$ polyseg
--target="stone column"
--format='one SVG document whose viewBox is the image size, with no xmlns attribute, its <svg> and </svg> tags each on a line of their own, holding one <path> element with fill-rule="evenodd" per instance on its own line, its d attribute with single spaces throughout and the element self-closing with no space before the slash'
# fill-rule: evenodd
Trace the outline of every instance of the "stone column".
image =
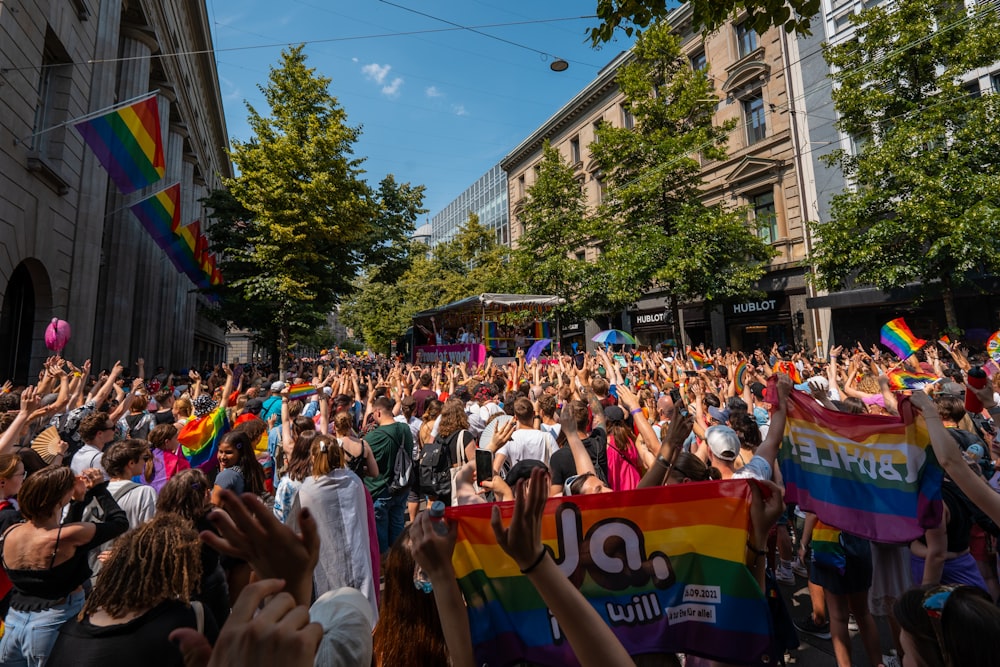
<svg viewBox="0 0 1000 667">
<path fill-rule="evenodd" d="M 95 331 L 98 362 L 101 366 L 109 366 L 119 358 L 130 370 L 134 370 L 135 358 L 143 353 L 134 339 L 132 321 L 137 316 L 134 287 L 140 280 L 139 269 L 144 240 L 152 241 L 128 207 L 155 192 L 162 182 L 123 197 L 109 180 L 109 192 L 104 240 L 104 262 L 101 271 L 103 291 L 99 296 L 97 320 Z M 122 58 L 120 65 L 118 85 L 118 99 L 122 101 L 136 97 L 149 90 L 150 72 L 150 55 L 158 47 L 154 36 L 131 27 L 123 27 L 121 31 Z M 169 115 L 169 108 L 165 111 L 161 108 L 161 118 Z"/>
<path fill-rule="evenodd" d="M 101 300 L 102 242 L 106 227 L 105 221 L 108 177 L 93 152 L 84 147 L 73 247 L 73 269 L 69 284 L 67 319 L 73 328 L 73 335 L 64 352 L 67 357 L 76 360 L 92 358 L 95 371 L 107 363 L 98 356 L 95 335 L 99 321 L 97 317 L 98 304 Z M 88 112 L 95 112 L 114 104 L 116 84 L 116 64 L 112 61 L 118 56 L 119 36 L 122 8 L 122 2 L 101 2 L 98 6 L 96 41 L 93 58 L 104 63 L 90 66 L 90 72 L 80 71 L 89 81 L 89 87 L 83 82 L 83 87 L 89 89 Z"/>
</svg>

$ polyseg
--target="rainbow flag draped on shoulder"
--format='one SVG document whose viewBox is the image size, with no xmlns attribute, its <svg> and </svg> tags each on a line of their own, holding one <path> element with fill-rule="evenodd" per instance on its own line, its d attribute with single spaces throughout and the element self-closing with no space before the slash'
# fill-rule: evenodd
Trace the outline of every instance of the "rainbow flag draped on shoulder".
<svg viewBox="0 0 1000 667">
<path fill-rule="evenodd" d="M 632 655 L 666 652 L 684 652 L 726 661 L 755 661 L 768 650 L 772 630 L 767 602 L 744 562 L 749 522 L 750 490 L 746 479 L 669 486 L 615 493 L 549 499 L 542 522 L 542 539 L 563 573 L 579 588 Z M 477 664 L 500 666 L 523 660 L 547 666 L 579 665 L 559 626 L 530 582 L 497 544 L 490 524 L 491 504 L 450 507 L 446 516 L 458 522 L 458 540 L 452 561 L 467 604 Z M 505 521 L 511 517 L 513 502 L 500 505 Z"/>
<path fill-rule="evenodd" d="M 187 458 L 193 468 L 198 468 L 207 473 L 217 467 L 217 456 L 218 447 L 223 435 L 230 430 L 230 424 L 225 409 L 218 407 L 210 413 L 199 418 L 193 419 L 186 424 L 178 435 L 183 455 Z"/>
<path fill-rule="evenodd" d="M 806 394 L 794 390 L 789 399 L 786 431 L 779 458 L 786 489 L 786 502 L 798 502 L 802 509 L 814 512 L 825 523 L 852 534 L 884 543 L 903 543 L 921 536 L 926 528 L 938 525 L 942 517 L 941 485 L 943 471 L 934 457 L 926 427 L 917 419 L 907 397 L 899 400 L 900 417 L 872 415 L 857 415 L 827 410 Z"/>
<path fill-rule="evenodd" d="M 146 98 L 110 111 L 99 116 L 75 122 L 74 126 L 81 134 L 122 194 L 128 194 L 158 181 L 164 177 L 165 165 L 158 101 L 155 92 Z"/>
</svg>

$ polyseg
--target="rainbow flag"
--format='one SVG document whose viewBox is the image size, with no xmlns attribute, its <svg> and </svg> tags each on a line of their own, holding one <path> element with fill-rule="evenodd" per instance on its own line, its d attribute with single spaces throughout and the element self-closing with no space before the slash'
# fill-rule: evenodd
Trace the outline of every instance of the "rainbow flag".
<svg viewBox="0 0 1000 667">
<path fill-rule="evenodd" d="M 220 407 L 205 416 L 193 419 L 186 424 L 178 435 L 183 455 L 187 458 L 193 468 L 198 468 L 207 473 L 214 470 L 217 466 L 217 453 L 219 444 L 224 434 L 230 430 L 230 424 L 225 410 Z"/>
<path fill-rule="evenodd" d="M 846 553 L 841 541 L 842 531 L 826 524 L 818 520 L 813 529 L 811 543 L 814 560 L 819 564 L 836 569 L 843 575 L 846 570 Z"/>
<path fill-rule="evenodd" d="M 772 369 L 774 373 L 783 373 L 789 376 L 793 384 L 801 384 L 803 381 L 801 374 L 797 366 L 793 362 L 785 361 L 777 361 Z"/>
<path fill-rule="evenodd" d="M 928 385 L 934 383 L 942 379 L 934 375 L 918 372 L 913 372 L 902 369 L 891 369 L 886 374 L 889 380 L 889 384 L 890 388 L 897 391 L 905 389 L 912 390 L 922 390 Z"/>
<path fill-rule="evenodd" d="M 174 230 L 180 216 L 180 184 L 177 183 L 129 207 L 146 230 L 162 249 L 169 247 L 174 238 Z"/>
<path fill-rule="evenodd" d="M 750 491 L 747 479 L 696 483 L 548 500 L 542 524 L 542 540 L 563 572 L 611 627 L 630 654 L 682 652 L 725 661 L 754 662 L 767 651 L 772 630 L 766 599 L 743 561 L 748 534 Z M 467 604 L 477 664 L 504 665 L 523 660 L 543 665 L 579 665 L 562 631 L 529 580 L 497 545 L 490 523 L 492 504 L 479 504 L 449 508 L 446 516 L 458 522 L 458 540 L 452 561 Z M 499 504 L 506 524 L 513 512 L 513 502 Z"/>
<path fill-rule="evenodd" d="M 288 391 L 291 399 L 303 399 L 311 396 L 317 393 L 317 387 L 308 383 L 304 383 L 300 384 L 291 384 Z"/>
<path fill-rule="evenodd" d="M 711 358 L 701 351 L 690 348 L 688 350 L 688 356 L 694 364 L 696 369 L 711 369 Z"/>
<path fill-rule="evenodd" d="M 113 110 L 103 115 L 78 122 L 74 125 L 109 174 L 121 193 L 128 194 L 163 179 L 165 171 L 165 163 L 158 103 L 155 93 L 150 96 L 133 104 Z"/>
<path fill-rule="evenodd" d="M 856 415 L 824 409 L 806 393 L 794 390 L 789 400 L 786 430 L 779 459 L 786 488 L 786 502 L 796 502 L 805 510 L 814 512 L 825 523 L 861 537 L 885 543 L 906 542 L 921 536 L 926 528 L 938 525 L 942 516 L 941 493 L 942 470 L 934 456 L 927 431 L 922 421 L 918 422 L 908 398 L 904 397 L 899 402 L 900 416 Z"/>
<path fill-rule="evenodd" d="M 746 385 L 746 378 L 749 367 L 746 361 L 741 361 L 733 372 L 734 383 L 737 394 L 742 394 Z"/>
<path fill-rule="evenodd" d="M 914 354 L 925 345 L 928 341 L 915 337 L 901 316 L 887 323 L 881 329 L 881 343 L 890 349 L 899 359 L 903 360 Z"/>
<path fill-rule="evenodd" d="M 993 361 L 1000 362 L 1000 331 L 997 331 L 988 338 L 986 344 L 986 350 Z"/>
<path fill-rule="evenodd" d="M 538 340 L 544 338 L 551 338 L 551 325 L 547 322 L 535 322 L 533 328 L 533 339 Z"/>
</svg>

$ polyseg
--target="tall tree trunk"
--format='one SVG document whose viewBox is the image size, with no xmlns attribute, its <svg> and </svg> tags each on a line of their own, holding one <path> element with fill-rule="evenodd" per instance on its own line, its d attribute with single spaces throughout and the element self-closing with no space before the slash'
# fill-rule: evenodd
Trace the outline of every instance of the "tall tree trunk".
<svg viewBox="0 0 1000 667">
<path fill-rule="evenodd" d="M 674 338 L 679 350 L 686 350 L 686 344 L 684 338 L 684 332 L 680 322 L 679 314 L 680 310 L 678 300 L 674 294 L 669 297 L 669 302 L 673 320 L 673 329 L 675 333 Z"/>
<path fill-rule="evenodd" d="M 950 279 L 945 278 L 945 290 L 942 295 L 946 321 L 946 327 L 951 335 L 957 334 L 959 330 L 955 309 L 954 294 Z"/>
<path fill-rule="evenodd" d="M 285 376 L 287 360 L 288 341 L 289 339 L 287 325 L 281 324 L 279 329 L 277 345 L 279 378 L 284 380 Z"/>
</svg>

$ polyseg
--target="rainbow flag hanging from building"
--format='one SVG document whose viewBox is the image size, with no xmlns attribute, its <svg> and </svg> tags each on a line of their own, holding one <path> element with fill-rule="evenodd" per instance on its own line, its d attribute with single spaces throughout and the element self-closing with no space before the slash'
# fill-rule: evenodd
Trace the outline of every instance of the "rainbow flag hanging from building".
<svg viewBox="0 0 1000 667">
<path fill-rule="evenodd" d="M 934 457 L 926 427 L 916 420 L 914 411 L 906 396 L 899 401 L 899 416 L 857 415 L 827 410 L 805 393 L 793 391 L 788 403 L 787 425 L 779 460 L 786 487 L 786 502 L 796 502 L 805 510 L 814 512 L 825 523 L 861 537 L 885 543 L 903 543 L 923 535 L 925 529 L 939 524 L 942 515 L 941 494 L 942 470 Z"/>
<path fill-rule="evenodd" d="M 905 389 L 912 390 L 922 390 L 928 385 L 938 382 L 941 378 L 934 375 L 920 372 L 913 372 L 898 368 L 889 370 L 886 374 L 891 389 L 896 391 Z"/>
<path fill-rule="evenodd" d="M 180 217 L 180 184 L 177 183 L 129 207 L 143 226 L 162 249 L 168 249 L 174 238 L 174 229 Z"/>
<path fill-rule="evenodd" d="M 217 466 L 217 453 L 219 444 L 222 438 L 230 429 L 230 423 L 224 409 L 220 407 L 202 417 L 193 419 L 186 424 L 178 435 L 183 455 L 187 458 L 193 468 L 198 468 L 207 473 L 214 470 Z"/>
<path fill-rule="evenodd" d="M 155 92 L 144 99 L 93 118 L 86 119 L 74 124 L 122 194 L 128 194 L 158 181 L 164 177 L 165 165 L 158 101 Z"/>
<path fill-rule="evenodd" d="M 900 317 L 885 324 L 881 330 L 881 343 L 890 349 L 901 361 L 918 352 L 928 341 L 916 337 L 911 331 L 905 322 L 904 318 Z"/>
<path fill-rule="evenodd" d="M 560 568 L 612 628 L 630 654 L 684 652 L 724 661 L 757 662 L 770 645 L 771 623 L 766 600 L 744 562 L 749 522 L 750 482 L 744 479 L 680 485 L 548 500 L 542 524 L 542 541 L 555 557 Z M 477 664 L 504 665 L 520 661 L 556 666 L 579 664 L 563 633 L 529 580 L 497 545 L 490 523 L 492 504 L 478 504 L 447 509 L 447 516 L 458 522 L 458 540 L 452 561 L 467 605 Z M 513 502 L 499 505 L 506 524 L 513 512 Z"/>
</svg>

